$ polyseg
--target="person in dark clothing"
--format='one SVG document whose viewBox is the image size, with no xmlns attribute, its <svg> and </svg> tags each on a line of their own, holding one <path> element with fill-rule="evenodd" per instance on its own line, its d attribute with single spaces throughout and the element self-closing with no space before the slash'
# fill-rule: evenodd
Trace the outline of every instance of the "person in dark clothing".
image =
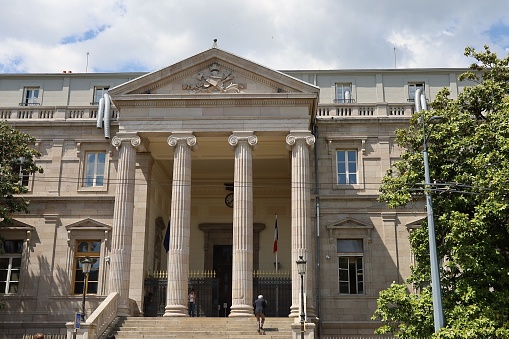
<svg viewBox="0 0 509 339">
<path fill-rule="evenodd" d="M 259 295 L 257 299 L 253 302 L 254 312 L 257 320 L 258 328 L 258 332 L 263 331 L 263 327 L 265 319 L 265 310 L 267 306 L 267 302 L 263 297 L 263 295 Z"/>
</svg>

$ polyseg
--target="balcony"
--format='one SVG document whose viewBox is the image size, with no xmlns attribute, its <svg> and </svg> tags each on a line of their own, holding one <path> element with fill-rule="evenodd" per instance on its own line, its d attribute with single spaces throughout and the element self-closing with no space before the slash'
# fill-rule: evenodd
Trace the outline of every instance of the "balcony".
<svg viewBox="0 0 509 339">
<path fill-rule="evenodd" d="M 90 107 L 91 106 L 74 107 L 55 107 L 33 106 L 24 106 L 22 107 L 4 107 L 0 108 L 0 120 L 21 121 L 45 120 L 50 121 L 81 121 L 96 120 L 97 118 L 98 106 Z M 115 121 L 118 117 L 118 110 L 112 105 L 111 114 L 111 119 Z"/>
<path fill-rule="evenodd" d="M 396 104 L 389 103 L 367 104 L 353 103 L 335 103 L 333 104 L 320 104 L 319 103 L 316 118 L 322 120 L 347 117 L 357 118 L 378 117 L 410 117 L 413 115 L 415 108 L 413 104 L 405 103 L 394 103 Z"/>
</svg>

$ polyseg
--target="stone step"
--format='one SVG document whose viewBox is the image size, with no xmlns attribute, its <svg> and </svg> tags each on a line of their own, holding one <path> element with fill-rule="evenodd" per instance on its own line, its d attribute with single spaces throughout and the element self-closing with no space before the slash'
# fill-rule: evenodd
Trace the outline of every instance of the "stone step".
<svg viewBox="0 0 509 339">
<path fill-rule="evenodd" d="M 259 338 L 256 321 L 255 317 L 243 318 L 211 318 L 199 317 L 191 318 L 185 317 L 181 318 L 165 317 L 154 318 L 128 317 L 119 320 L 114 330 L 117 339 L 156 339 L 171 338 L 194 339 L 208 339 L 212 338 L 241 339 Z M 292 334 L 291 329 L 292 318 L 284 318 L 267 318 L 265 322 L 265 338 L 281 339 L 286 338 L 291 338 Z"/>
</svg>

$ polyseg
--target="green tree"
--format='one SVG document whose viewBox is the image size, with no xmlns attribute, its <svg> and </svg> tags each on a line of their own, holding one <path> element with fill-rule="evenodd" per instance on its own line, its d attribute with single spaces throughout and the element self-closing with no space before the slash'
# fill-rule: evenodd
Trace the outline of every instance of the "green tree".
<svg viewBox="0 0 509 339">
<path fill-rule="evenodd" d="M 28 191 L 27 186 L 23 186 L 22 175 L 30 175 L 37 172 L 42 173 L 42 168 L 36 165 L 35 160 L 40 154 L 30 146 L 36 140 L 25 133 L 19 132 L 4 121 L 0 123 L 0 220 L 1 224 L 6 224 L 10 223 L 12 214 L 18 212 L 23 212 L 28 213 L 29 201 L 21 196 Z"/>
<path fill-rule="evenodd" d="M 434 334 L 431 290 L 429 285 L 430 268 L 427 220 L 423 221 L 422 227 L 410 233 L 410 243 L 417 262 L 407 282 L 418 293 L 409 293 L 407 285 L 394 284 L 380 293 L 377 309 L 373 317 L 383 322 L 377 333 L 392 333 L 402 338 L 509 338 L 509 98 L 509 56 L 501 60 L 486 45 L 482 53 L 467 47 L 464 54 L 477 60 L 461 78 L 471 80 L 473 85 L 464 89 L 454 101 L 446 88 L 442 90 L 431 105 L 432 110 L 419 112 L 411 119 L 409 129 L 396 131 L 397 143 L 406 149 L 401 158 L 383 179 L 380 200 L 395 208 L 404 206 L 413 201 L 423 202 L 424 172 L 422 151 L 423 135 L 421 117 L 428 121 L 433 115 L 442 117 L 441 123 L 427 127 L 428 148 L 434 212 L 438 255 L 442 263 L 440 270 L 445 327 Z"/>
</svg>

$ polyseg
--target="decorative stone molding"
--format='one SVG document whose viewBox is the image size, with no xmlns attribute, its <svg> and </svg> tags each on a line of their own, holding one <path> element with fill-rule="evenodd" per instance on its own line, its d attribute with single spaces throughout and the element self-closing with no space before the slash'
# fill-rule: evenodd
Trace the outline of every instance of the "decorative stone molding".
<svg viewBox="0 0 509 339">
<path fill-rule="evenodd" d="M 167 142 L 173 149 L 176 147 L 179 142 L 185 142 L 193 151 L 197 149 L 197 138 L 191 133 L 193 132 L 176 132 L 174 133 L 168 137 Z"/>
<path fill-rule="evenodd" d="M 291 131 L 289 135 L 287 135 L 286 140 L 287 148 L 290 149 L 300 140 L 303 140 L 308 147 L 313 147 L 315 143 L 316 140 L 314 136 L 308 131 Z"/>
<path fill-rule="evenodd" d="M 111 145 L 115 147 L 118 152 L 119 148 L 123 142 L 128 142 L 136 149 L 141 152 L 147 151 L 143 144 L 141 138 L 137 135 L 135 135 L 131 137 L 123 137 L 115 136 L 112 138 Z"/>
<path fill-rule="evenodd" d="M 421 225 L 424 220 L 427 220 L 427 217 L 423 217 L 416 220 L 405 225 L 408 232 L 410 233 L 414 230 L 421 228 Z"/>
<path fill-rule="evenodd" d="M 357 141 L 361 140 L 361 148 L 360 150 L 363 155 L 366 155 L 366 144 L 367 136 L 328 136 L 325 138 L 327 142 L 329 155 L 333 155 L 332 154 L 335 149 L 335 147 L 333 147 L 333 142 L 342 142 L 346 141 L 348 142 Z"/>
<path fill-rule="evenodd" d="M 341 221 L 335 223 L 331 225 L 325 226 L 328 231 L 329 241 L 331 244 L 335 238 L 334 234 L 342 230 L 364 230 L 366 233 L 367 239 L 370 244 L 372 240 L 371 233 L 374 227 L 373 225 L 369 225 L 357 220 L 352 218 L 348 218 Z"/>
<path fill-rule="evenodd" d="M 35 227 L 19 221 L 14 219 L 12 223 L 8 223 L 4 220 L 0 221 L 0 226 L 2 230 L 2 232 L 11 231 L 17 231 L 26 232 L 26 236 L 25 237 L 27 244 L 29 244 L 31 240 L 32 235 L 32 231 L 35 231 L 36 229 Z"/>
<path fill-rule="evenodd" d="M 256 135 L 253 134 L 255 133 L 251 131 L 247 131 L 245 132 L 233 132 L 233 134 L 229 136 L 228 141 L 229 145 L 231 146 L 232 150 L 237 146 L 239 142 L 245 141 L 254 149 L 255 149 L 258 142 L 258 139 Z"/>
<path fill-rule="evenodd" d="M 70 243 L 71 239 L 72 232 L 81 231 L 103 231 L 105 234 L 104 242 L 108 242 L 108 233 L 112 230 L 112 226 L 102 223 L 90 218 L 87 218 L 72 224 L 65 226 L 67 233 L 67 242 Z"/>
<path fill-rule="evenodd" d="M 194 82 L 181 85 L 183 90 L 187 90 L 191 93 L 211 93 L 215 92 L 228 93 L 242 93 L 241 90 L 247 88 L 246 84 L 239 84 L 234 82 L 235 77 L 232 71 L 216 62 L 210 64 L 208 68 L 198 72 L 195 76 Z"/>
</svg>

